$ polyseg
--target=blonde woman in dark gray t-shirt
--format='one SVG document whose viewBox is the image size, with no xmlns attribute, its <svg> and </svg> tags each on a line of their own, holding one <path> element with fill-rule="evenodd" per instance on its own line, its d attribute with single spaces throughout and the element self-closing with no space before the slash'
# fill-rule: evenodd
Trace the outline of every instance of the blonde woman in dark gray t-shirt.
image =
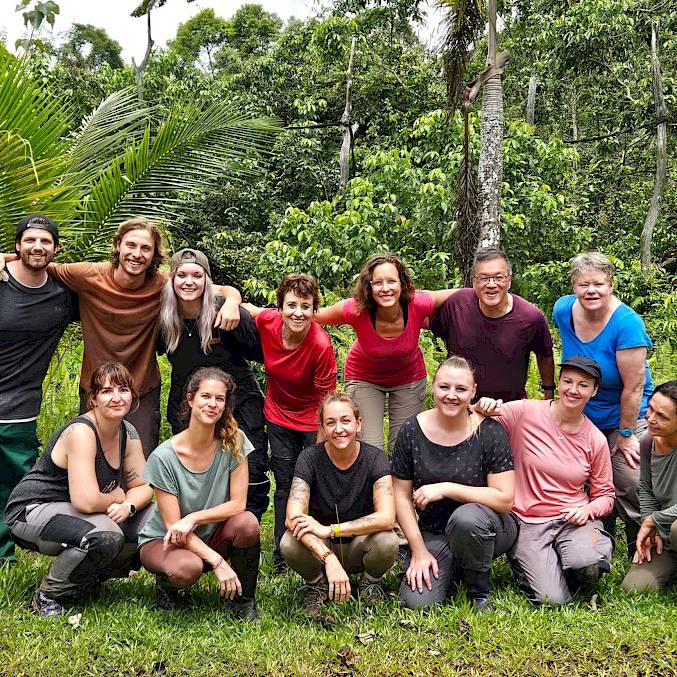
<svg viewBox="0 0 677 677">
<path fill-rule="evenodd" d="M 255 597 L 260 555 L 260 533 L 257 518 L 246 509 L 248 474 L 247 456 L 254 448 L 236 424 L 230 405 L 234 391 L 233 379 L 217 367 L 206 367 L 197 370 L 188 381 L 183 411 L 189 427 L 157 448 L 148 459 L 144 477 L 155 490 L 157 501 L 150 518 L 139 536 L 141 562 L 146 569 L 156 574 L 156 599 L 158 607 L 165 610 L 173 609 L 179 602 L 178 591 L 196 583 L 206 568 L 213 571 L 218 581 L 221 596 L 231 601 L 234 614 L 242 620 L 258 620 Z"/>
</svg>

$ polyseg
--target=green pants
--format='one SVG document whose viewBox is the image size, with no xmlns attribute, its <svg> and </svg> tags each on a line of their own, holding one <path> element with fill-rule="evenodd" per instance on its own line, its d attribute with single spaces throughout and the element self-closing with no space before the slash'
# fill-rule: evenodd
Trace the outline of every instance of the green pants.
<svg viewBox="0 0 677 677">
<path fill-rule="evenodd" d="M 38 444 L 36 432 L 37 423 L 35 420 L 27 422 L 0 424 L 0 561 L 14 559 L 14 543 L 4 518 L 5 507 L 12 491 L 26 473 L 32 468 L 37 456 Z"/>
</svg>

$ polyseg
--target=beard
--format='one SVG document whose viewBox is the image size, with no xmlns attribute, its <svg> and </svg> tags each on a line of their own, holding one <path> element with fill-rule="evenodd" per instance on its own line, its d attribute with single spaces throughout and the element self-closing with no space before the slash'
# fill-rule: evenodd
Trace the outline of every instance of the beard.
<svg viewBox="0 0 677 677">
<path fill-rule="evenodd" d="M 50 254 L 45 254 L 39 262 L 31 259 L 31 252 L 27 251 L 20 251 L 20 259 L 24 267 L 33 272 L 40 272 L 44 270 L 52 260 L 54 257 L 54 253 Z"/>
</svg>

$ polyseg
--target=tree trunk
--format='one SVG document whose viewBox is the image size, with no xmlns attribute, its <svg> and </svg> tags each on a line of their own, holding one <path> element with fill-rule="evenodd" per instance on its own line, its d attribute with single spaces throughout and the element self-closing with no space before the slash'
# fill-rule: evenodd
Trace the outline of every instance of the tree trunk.
<svg viewBox="0 0 677 677">
<path fill-rule="evenodd" d="M 657 44 L 657 30 L 656 25 L 652 23 L 651 46 L 651 63 L 652 81 L 656 113 L 658 123 L 657 130 L 656 168 L 654 190 L 649 210 L 642 230 L 640 242 L 641 264 L 644 269 L 648 268 L 651 263 L 651 250 L 653 230 L 658 219 L 666 181 L 667 169 L 667 110 L 662 89 L 662 79 Z"/>
<path fill-rule="evenodd" d="M 577 112 L 577 94 L 575 84 L 571 96 L 571 107 L 572 129 L 572 139 L 574 142 L 578 141 L 578 135 Z"/>
<path fill-rule="evenodd" d="M 352 37 L 351 48 L 347 73 L 346 96 L 346 102 L 344 112 L 341 119 L 342 131 L 342 144 L 340 154 L 340 189 L 343 190 L 346 186 L 350 177 L 350 152 L 352 136 L 351 120 L 352 106 L 352 86 L 353 66 L 356 44 L 356 37 Z"/>
<path fill-rule="evenodd" d="M 529 80 L 527 106 L 527 123 L 533 127 L 535 124 L 535 107 L 536 99 L 537 81 L 535 77 L 531 76 Z"/>
<path fill-rule="evenodd" d="M 481 146 L 478 175 L 480 187 L 480 232 L 478 248 L 500 245 L 500 201 L 502 189 L 502 151 L 503 129 L 503 111 L 501 77 L 499 72 L 484 83 L 482 103 L 480 136 Z M 496 64 L 496 0 L 487 0 L 487 10 L 489 22 L 487 63 L 491 65 Z"/>
<path fill-rule="evenodd" d="M 132 56 L 132 65 L 133 65 L 138 97 L 139 101 L 143 102 L 144 100 L 142 77 L 148 62 L 154 42 L 151 35 L 151 12 L 155 2 L 152 2 L 148 7 L 146 16 L 147 20 L 147 45 L 144 57 L 141 63 L 138 66 Z"/>
</svg>

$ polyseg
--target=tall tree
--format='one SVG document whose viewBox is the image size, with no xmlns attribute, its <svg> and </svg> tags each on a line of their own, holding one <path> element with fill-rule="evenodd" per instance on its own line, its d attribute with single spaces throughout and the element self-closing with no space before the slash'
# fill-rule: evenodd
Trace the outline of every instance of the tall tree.
<svg viewBox="0 0 677 677">
<path fill-rule="evenodd" d="M 199 65 L 206 73 L 214 74 L 214 54 L 226 44 L 229 34 L 229 25 L 226 20 L 216 15 L 213 9 L 207 7 L 196 14 L 178 28 L 176 38 L 169 43 L 170 48 L 188 63 Z"/>
<path fill-rule="evenodd" d="M 640 238 L 640 253 L 642 267 L 649 268 L 651 261 L 651 249 L 653 232 L 660 213 L 660 209 L 667 177 L 667 108 L 664 97 L 660 63 L 657 44 L 658 40 L 656 23 L 651 26 L 651 69 L 657 124 L 656 170 L 653 195 Z"/>
<path fill-rule="evenodd" d="M 63 64 L 96 71 L 103 63 L 107 63 L 114 68 L 122 68 L 124 64 L 121 57 L 122 48 L 119 43 L 110 37 L 104 29 L 88 24 L 74 23 L 67 35 L 67 40 L 57 49 L 57 59 Z"/>
<path fill-rule="evenodd" d="M 501 69 L 510 57 L 509 51 L 497 56 L 497 42 L 496 23 L 497 19 L 496 0 L 487 0 L 485 21 L 480 0 L 438 0 L 438 4 L 447 9 L 444 62 L 444 69 L 447 91 L 449 111 L 453 111 L 459 103 L 465 80 L 465 71 L 473 50 L 485 26 L 487 31 L 487 56 L 485 69 L 469 86 L 466 105 L 483 87 L 480 137 L 481 143 L 478 177 L 478 206 L 477 223 L 472 223 L 472 214 L 467 205 L 473 203 L 474 197 L 469 191 L 473 186 L 473 181 L 462 173 L 457 206 L 460 226 L 466 231 L 459 233 L 459 240 L 465 243 L 465 250 L 477 231 L 477 247 L 498 245 L 500 241 L 500 205 L 502 182 L 503 103 L 502 97 Z M 466 161 L 463 171 L 468 174 L 472 169 Z M 461 261 L 461 269 L 468 270 L 467 261 Z"/>
</svg>

